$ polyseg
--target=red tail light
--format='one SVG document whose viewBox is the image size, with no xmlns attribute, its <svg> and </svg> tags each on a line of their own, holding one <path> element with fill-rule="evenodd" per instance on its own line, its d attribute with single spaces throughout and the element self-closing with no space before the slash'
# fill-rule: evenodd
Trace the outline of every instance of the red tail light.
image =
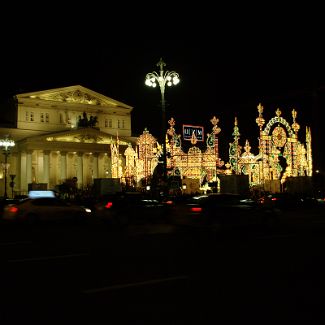
<svg viewBox="0 0 325 325">
<path fill-rule="evenodd" d="M 173 203 L 173 201 L 172 200 L 169 200 L 165 201 L 165 204 L 170 205 L 174 204 Z"/>
<path fill-rule="evenodd" d="M 110 208 L 112 207 L 113 203 L 111 202 L 107 202 L 107 205 L 106 203 L 105 208 L 109 209 Z"/>
<path fill-rule="evenodd" d="M 272 199 L 271 197 L 271 201 L 277 201 L 278 199 L 273 197 Z"/>
<path fill-rule="evenodd" d="M 8 206 L 8 211 L 12 213 L 17 213 L 19 209 L 17 208 L 19 207 L 14 206 L 10 206 L 9 208 Z"/>
<path fill-rule="evenodd" d="M 200 207 L 192 207 L 191 210 L 193 212 L 202 212 L 202 208 Z"/>
</svg>

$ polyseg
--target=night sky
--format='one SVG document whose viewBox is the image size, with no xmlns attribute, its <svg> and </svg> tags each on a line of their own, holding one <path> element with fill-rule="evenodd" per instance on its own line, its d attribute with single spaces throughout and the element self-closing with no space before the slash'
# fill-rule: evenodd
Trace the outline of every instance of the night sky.
<svg viewBox="0 0 325 325">
<path fill-rule="evenodd" d="M 45 38 L 39 34 L 35 37 L 23 37 L 19 34 L 6 39 L 6 50 L 3 54 L 1 73 L 2 83 L 0 95 L 2 102 L 15 94 L 76 85 L 80 85 L 134 107 L 132 118 L 133 135 L 140 135 L 146 126 L 153 135 L 159 136 L 161 127 L 160 91 L 146 86 L 144 82 L 146 73 L 159 70 L 156 64 L 161 56 L 166 63 L 166 69 L 178 72 L 181 80 L 177 86 L 166 88 L 167 119 L 173 116 L 176 121 L 176 131 L 181 134 L 182 124 L 203 125 L 206 133 L 211 131 L 212 126 L 209 120 L 214 116 L 219 117 L 221 155 L 227 155 L 228 144 L 232 139 L 234 117 L 238 118 L 242 146 L 247 138 L 252 146 L 252 152 L 257 154 L 258 127 L 255 122 L 257 115 L 257 106 L 260 102 L 264 107 L 264 118 L 267 120 L 275 116 L 275 111 L 278 107 L 283 111 L 282 115 L 292 125 L 291 111 L 294 107 L 298 111 L 297 121 L 301 126 L 299 134 L 303 142 L 306 126 L 312 126 L 315 163 L 318 168 L 324 168 L 324 156 L 320 149 L 324 133 L 321 129 L 321 121 L 324 117 L 325 100 L 325 57 L 321 42 L 310 34 L 294 28 L 284 31 L 280 29 L 274 30 L 270 28 L 266 33 L 260 32 L 253 34 L 239 29 L 231 31 L 226 35 L 219 32 L 202 35 L 198 33 L 191 35 L 182 33 L 142 38 L 140 33 L 124 37 L 102 33 L 97 37 L 79 30 L 71 33 L 49 35 Z"/>
</svg>

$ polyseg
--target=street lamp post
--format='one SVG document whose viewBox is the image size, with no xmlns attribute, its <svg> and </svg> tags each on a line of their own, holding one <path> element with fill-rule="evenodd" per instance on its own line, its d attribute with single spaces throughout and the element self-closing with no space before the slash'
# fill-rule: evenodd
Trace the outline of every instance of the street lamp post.
<svg viewBox="0 0 325 325">
<path fill-rule="evenodd" d="M 8 164 L 8 157 L 10 153 L 11 147 L 15 146 L 15 142 L 7 136 L 3 139 L 0 139 L 0 147 L 2 147 L 4 156 L 5 157 L 4 170 L 4 197 L 5 199 L 8 198 L 7 191 L 7 182 Z"/>
<path fill-rule="evenodd" d="M 161 138 L 163 150 L 163 176 L 165 182 L 167 179 L 167 154 L 166 149 L 165 130 L 167 130 L 166 125 L 166 113 L 165 90 L 165 86 L 177 85 L 180 81 L 178 73 L 174 71 L 164 71 L 164 66 L 166 66 L 165 62 L 160 58 L 159 62 L 156 64 L 160 69 L 159 73 L 154 71 L 147 74 L 145 79 L 145 84 L 155 88 L 158 84 L 160 88 L 161 96 L 162 122 L 161 131 Z"/>
</svg>

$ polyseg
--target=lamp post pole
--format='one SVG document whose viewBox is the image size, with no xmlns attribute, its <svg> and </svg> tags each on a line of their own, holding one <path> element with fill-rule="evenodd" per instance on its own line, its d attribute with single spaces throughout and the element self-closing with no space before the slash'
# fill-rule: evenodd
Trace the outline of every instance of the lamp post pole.
<svg viewBox="0 0 325 325">
<path fill-rule="evenodd" d="M 161 95 L 161 99 L 162 119 L 161 134 L 161 138 L 163 149 L 163 177 L 165 181 L 167 178 L 167 157 L 166 138 L 166 131 L 165 133 L 166 127 L 166 112 L 165 93 L 165 86 L 160 86 Z M 160 73 L 162 76 L 163 71 L 161 67 Z"/>
<path fill-rule="evenodd" d="M 8 155 L 9 155 L 8 151 L 5 151 L 4 153 L 5 157 L 4 174 L 4 185 L 5 183 L 4 192 L 4 198 L 6 199 L 8 198 L 7 191 L 7 172 L 8 168 L 7 167 L 8 159 Z"/>
<path fill-rule="evenodd" d="M 8 164 L 8 155 L 9 157 L 11 147 L 15 146 L 15 142 L 12 140 L 7 136 L 3 139 L 0 139 L 0 147 L 4 148 L 3 149 L 3 153 L 5 158 L 4 169 L 4 197 L 5 199 L 8 198 L 7 191 L 7 182 Z"/>
<path fill-rule="evenodd" d="M 155 71 L 147 74 L 146 77 L 145 84 L 155 88 L 158 84 L 160 88 L 161 98 L 162 121 L 161 130 L 161 140 L 163 151 L 163 177 L 165 182 L 167 179 L 167 152 L 165 136 L 166 134 L 165 130 L 167 130 L 166 123 L 166 113 L 165 90 L 165 85 L 170 86 L 179 84 L 179 75 L 174 71 L 164 71 L 164 66 L 166 66 L 165 62 L 160 58 L 159 62 L 156 64 L 159 68 L 159 74 Z"/>
</svg>

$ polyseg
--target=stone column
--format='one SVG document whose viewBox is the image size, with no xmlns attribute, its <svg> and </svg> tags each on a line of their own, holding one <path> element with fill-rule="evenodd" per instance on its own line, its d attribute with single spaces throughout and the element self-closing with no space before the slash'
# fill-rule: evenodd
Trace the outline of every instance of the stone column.
<svg viewBox="0 0 325 325">
<path fill-rule="evenodd" d="M 94 153 L 93 156 L 93 166 L 92 164 L 93 172 L 93 179 L 98 178 L 98 153 Z"/>
<path fill-rule="evenodd" d="M 33 151 L 29 150 L 26 155 L 26 175 L 27 187 L 28 185 L 28 184 L 32 183 L 32 152 Z"/>
<path fill-rule="evenodd" d="M 82 152 L 78 152 L 77 157 L 77 172 L 78 184 L 78 188 L 83 188 L 83 154 Z"/>
<path fill-rule="evenodd" d="M 21 187 L 21 155 L 22 157 L 21 152 L 17 152 L 16 155 L 16 167 L 15 171 L 16 175 L 14 182 L 15 182 L 14 191 L 16 191 L 18 195 L 19 193 L 20 195 Z"/>
<path fill-rule="evenodd" d="M 67 153 L 65 152 L 60 152 L 61 158 L 60 172 L 60 176 L 61 182 L 64 182 L 66 180 L 67 176 Z"/>
<path fill-rule="evenodd" d="M 49 187 L 49 178 L 50 164 L 49 159 L 50 161 L 50 151 L 48 150 L 44 150 L 43 153 L 43 183 L 47 183 Z"/>
<path fill-rule="evenodd" d="M 20 164 L 19 170 L 20 180 L 20 188 L 21 194 L 26 194 L 28 189 L 27 185 L 26 166 L 27 166 L 26 159 L 26 152 L 21 152 L 20 156 L 20 160 L 19 164 Z"/>
</svg>

